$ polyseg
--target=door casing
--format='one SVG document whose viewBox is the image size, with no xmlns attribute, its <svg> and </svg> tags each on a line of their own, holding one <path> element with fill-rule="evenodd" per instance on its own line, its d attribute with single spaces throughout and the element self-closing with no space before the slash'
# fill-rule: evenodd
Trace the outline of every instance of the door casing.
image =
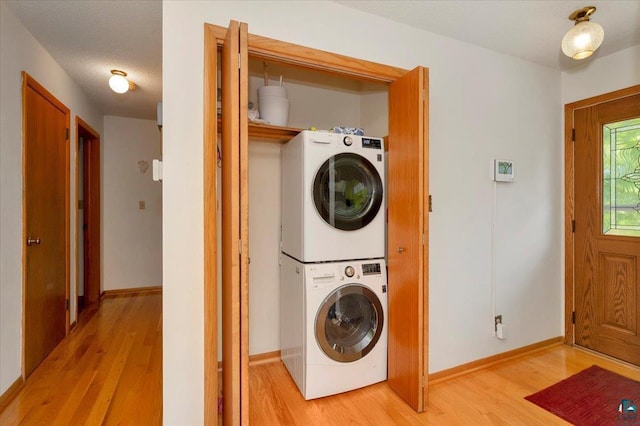
<svg viewBox="0 0 640 426">
<path fill-rule="evenodd" d="M 84 287 L 85 307 L 99 301 L 101 284 L 100 279 L 101 228 L 100 199 L 101 186 L 100 169 L 100 134 L 79 117 L 76 116 L 76 153 L 80 152 L 80 143 L 84 145 L 82 158 L 76 157 L 76 207 L 79 200 L 83 200 L 83 209 L 81 214 L 77 209 L 75 229 L 79 229 L 79 224 L 85 224 L 88 228 L 76 238 L 86 238 L 82 254 L 78 254 L 78 247 L 76 243 L 76 277 L 78 277 L 79 256 L 82 255 L 84 259 L 84 276 L 83 283 Z M 82 178 L 78 173 L 80 160 L 84 165 Z M 79 193 L 79 179 L 83 179 L 83 193 Z M 78 295 L 79 279 L 76 279 L 76 296 Z"/>
<path fill-rule="evenodd" d="M 574 294 L 575 282 L 575 244 L 573 230 L 573 222 L 575 218 L 574 200 L 575 174 L 575 169 L 573 133 L 573 123 L 574 111 L 580 109 L 606 102 L 634 95 L 640 94 L 640 84 L 631 87 L 592 97 L 565 105 L 564 113 L 565 123 L 564 135 L 565 139 L 564 150 L 565 166 L 564 164 L 565 177 L 564 181 L 565 189 L 564 223 L 565 245 L 565 328 L 564 344 L 573 345 L 575 341 L 575 333 L 573 321 L 573 314 L 575 307 L 575 298 Z"/>
</svg>

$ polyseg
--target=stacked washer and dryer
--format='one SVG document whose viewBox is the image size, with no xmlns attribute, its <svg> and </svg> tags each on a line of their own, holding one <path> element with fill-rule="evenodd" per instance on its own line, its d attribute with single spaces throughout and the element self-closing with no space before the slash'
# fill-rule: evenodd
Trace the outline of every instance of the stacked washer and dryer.
<svg viewBox="0 0 640 426">
<path fill-rule="evenodd" d="M 385 211 L 384 193 L 385 159 L 382 138 L 311 131 L 304 131 L 282 147 L 282 207 L 280 315 L 281 359 L 306 400 L 352 390 L 385 380 L 387 376 L 387 281 L 385 260 Z"/>
</svg>

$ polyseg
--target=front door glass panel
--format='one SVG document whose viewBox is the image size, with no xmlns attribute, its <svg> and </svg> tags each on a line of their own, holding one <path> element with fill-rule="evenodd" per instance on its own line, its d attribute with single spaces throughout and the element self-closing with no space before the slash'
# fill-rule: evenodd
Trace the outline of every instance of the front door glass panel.
<svg viewBox="0 0 640 426">
<path fill-rule="evenodd" d="M 607 235 L 640 236 L 640 117 L 628 120 L 605 124 L 602 130 L 603 141 L 602 194 L 602 232 Z"/>
</svg>

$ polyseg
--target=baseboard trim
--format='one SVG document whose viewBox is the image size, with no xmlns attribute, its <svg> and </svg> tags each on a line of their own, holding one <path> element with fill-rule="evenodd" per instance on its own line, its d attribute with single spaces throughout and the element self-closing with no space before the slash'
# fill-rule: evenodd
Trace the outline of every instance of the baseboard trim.
<svg viewBox="0 0 640 426">
<path fill-rule="evenodd" d="M 563 336 L 559 336 L 554 338 L 549 339 L 519 348 L 508 351 L 474 361 L 451 368 L 430 374 L 428 382 L 430 386 L 445 381 L 464 375 L 499 364 L 555 346 L 562 344 Z"/>
<path fill-rule="evenodd" d="M 157 294 L 162 293 L 162 286 L 153 286 L 149 287 L 145 287 L 131 288 L 122 289 L 106 290 L 101 293 L 100 300 L 105 298 L 124 297 L 143 295 L 152 294 Z"/>
<path fill-rule="evenodd" d="M 70 325 L 69 332 L 70 333 L 75 329 L 77 325 L 77 321 L 73 321 Z"/>
<path fill-rule="evenodd" d="M 4 411 L 22 388 L 24 384 L 24 380 L 21 375 L 0 397 L 0 414 Z"/>
<path fill-rule="evenodd" d="M 280 360 L 281 352 L 279 351 L 275 351 L 258 354 L 252 355 L 249 356 L 249 366 L 253 366 L 275 362 L 279 362 Z M 217 367 L 219 372 L 222 371 L 222 361 L 218 361 Z"/>
<path fill-rule="evenodd" d="M 268 352 L 249 356 L 249 365 L 251 366 L 270 363 L 275 362 L 280 362 L 281 352 L 282 351 L 278 350 L 276 351 Z"/>
</svg>

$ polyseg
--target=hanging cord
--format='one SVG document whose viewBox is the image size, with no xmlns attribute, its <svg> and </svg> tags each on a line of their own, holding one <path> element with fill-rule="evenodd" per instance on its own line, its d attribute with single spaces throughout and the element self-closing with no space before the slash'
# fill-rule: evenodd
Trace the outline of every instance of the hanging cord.
<svg viewBox="0 0 640 426">
<path fill-rule="evenodd" d="M 491 319 L 491 328 L 495 336 L 496 299 L 497 295 L 496 286 L 496 228 L 497 206 L 497 183 L 494 179 L 493 184 L 492 193 L 492 212 L 491 235 L 491 310 L 492 314 Z"/>
</svg>

